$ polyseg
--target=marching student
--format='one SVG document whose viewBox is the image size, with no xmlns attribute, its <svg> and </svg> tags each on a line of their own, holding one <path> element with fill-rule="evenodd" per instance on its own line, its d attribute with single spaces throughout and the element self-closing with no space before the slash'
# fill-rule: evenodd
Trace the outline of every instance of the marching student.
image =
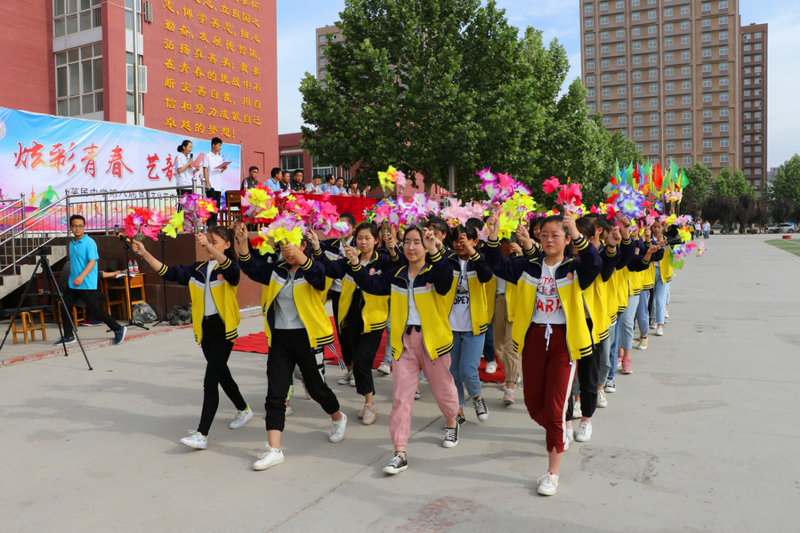
<svg viewBox="0 0 800 533">
<path fill-rule="evenodd" d="M 271 255 L 265 260 L 257 260 L 249 253 L 247 236 L 243 225 L 236 223 L 235 228 L 236 246 L 242 271 L 252 280 L 264 285 L 262 293 L 262 311 L 265 317 L 265 332 L 269 348 L 267 364 L 266 427 L 268 435 L 267 452 L 259 455 L 253 466 L 253 470 L 264 470 L 284 462 L 284 454 L 281 448 L 281 439 L 285 424 L 287 394 L 292 383 L 294 367 L 299 366 L 307 392 L 332 418 L 332 430 L 328 438 L 333 444 L 344 440 L 347 417 L 340 410 L 339 401 L 324 381 L 324 346 L 333 342 L 333 328 L 323 304 L 326 281 L 324 267 L 305 255 L 307 240 L 303 240 L 300 245 L 282 244 L 280 250 L 283 260 Z"/>
<path fill-rule="evenodd" d="M 312 245 L 314 258 L 324 266 L 326 277 L 342 281 L 342 288 L 338 301 L 340 343 L 346 342 L 352 350 L 353 372 L 357 393 L 365 397 L 365 405 L 357 414 L 365 426 L 375 423 L 377 411 L 374 401 L 374 386 L 372 368 L 386 326 L 388 314 L 388 296 L 377 296 L 362 292 L 351 276 L 347 258 L 343 258 L 331 261 L 322 250 L 318 237 L 315 232 L 309 230 L 309 239 Z M 354 229 L 355 243 L 359 251 L 359 262 L 372 275 L 378 275 L 392 268 L 392 261 L 388 255 L 379 254 L 376 249 L 378 245 L 379 229 L 373 222 L 363 222 Z"/>
<path fill-rule="evenodd" d="M 454 271 L 456 283 L 454 298 L 448 319 L 453 336 L 453 348 L 450 353 L 451 362 L 450 367 L 458 393 L 459 401 L 459 414 L 457 418 L 459 424 L 465 423 L 464 407 L 465 403 L 464 386 L 472 399 L 477 418 L 482 422 L 488 418 L 488 410 L 482 391 L 478 369 L 484 346 L 485 336 L 489 320 L 489 308 L 484 285 L 493 279 L 493 275 L 482 255 L 475 250 L 478 245 L 478 235 L 475 227 L 459 225 L 452 232 L 454 253 L 448 258 Z"/>
<path fill-rule="evenodd" d="M 456 418 L 459 411 L 458 395 L 450 369 L 450 352 L 453 347 L 453 337 L 447 318 L 452 300 L 453 272 L 443 251 L 439 250 L 432 230 L 424 230 L 416 225 L 405 230 L 403 250 L 407 264 L 378 275 L 371 275 L 360 263 L 358 251 L 350 246 L 346 251 L 353 277 L 357 285 L 366 293 L 391 297 L 390 309 L 393 325 L 390 342 L 395 360 L 392 371 L 393 389 L 393 401 L 389 427 L 396 454 L 383 470 L 386 474 L 396 474 L 408 469 L 407 448 L 415 393 L 419 382 L 420 371 L 424 370 L 432 393 L 446 421 L 444 447 L 450 448 L 458 445 L 459 427 Z"/>
<path fill-rule="evenodd" d="M 597 251 L 578 231 L 572 213 L 562 216 L 551 216 L 543 220 L 540 232 L 543 254 L 518 258 L 506 258 L 500 253 L 498 239 L 498 216 L 494 213 L 487 222 L 489 240 L 484 249 L 486 260 L 496 276 L 517 284 L 517 292 L 512 335 L 516 349 L 522 354 L 522 371 L 525 384 L 525 403 L 531 418 L 546 430 L 546 444 L 549 460 L 548 472 L 539 478 L 538 493 L 542 495 L 554 495 L 558 485 L 560 463 L 567 439 L 565 415 L 576 367 L 575 362 L 592 351 L 592 336 L 585 317 L 585 307 L 582 291 L 588 287 L 600 272 L 602 264 Z M 571 258 L 567 249 L 570 242 L 578 249 L 580 259 Z"/>
<path fill-rule="evenodd" d="M 197 431 L 190 431 L 190 436 L 180 439 L 181 444 L 198 449 L 207 449 L 209 431 L 219 405 L 219 385 L 237 409 L 237 414 L 229 425 L 230 429 L 240 429 L 253 416 L 253 412 L 243 398 L 227 364 L 236 338 L 240 317 L 239 305 L 236 296 L 240 275 L 239 265 L 233 261 L 232 232 L 223 226 L 212 226 L 206 234 L 196 234 L 196 240 L 207 252 L 208 260 L 186 265 L 167 266 L 147 252 L 141 242 L 132 241 L 131 245 L 134 253 L 145 261 L 164 279 L 189 286 L 192 304 L 192 318 L 195 340 L 201 347 L 207 362 L 204 380 L 204 397 L 200 422 Z"/>
<path fill-rule="evenodd" d="M 656 329 L 654 333 L 655 336 L 663 336 L 669 290 L 669 285 L 673 275 L 673 268 L 669 263 L 669 257 L 662 251 L 661 256 L 654 259 L 655 263 L 654 304 Z M 663 224 L 658 220 L 653 223 L 652 229 L 653 239 L 663 247 L 666 246 L 666 240 L 663 234 Z"/>
<path fill-rule="evenodd" d="M 637 349 L 642 350 L 646 350 L 648 345 L 649 320 L 649 314 L 651 294 L 654 288 L 656 271 L 655 262 L 651 262 L 648 268 L 641 273 L 643 285 L 638 306 L 636 313 L 636 323 L 640 333 L 639 342 Z M 656 244 L 652 239 L 651 227 L 645 227 L 643 239 L 645 246 L 649 247 L 652 244 Z"/>
</svg>

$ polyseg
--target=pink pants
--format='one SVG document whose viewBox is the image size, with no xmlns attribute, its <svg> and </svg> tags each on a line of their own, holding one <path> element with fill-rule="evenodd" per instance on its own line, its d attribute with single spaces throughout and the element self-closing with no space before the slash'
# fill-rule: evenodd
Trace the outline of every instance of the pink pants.
<svg viewBox="0 0 800 533">
<path fill-rule="evenodd" d="M 393 402 L 389 425 L 393 446 L 406 446 L 409 438 L 415 391 L 418 387 L 420 370 L 424 371 L 432 393 L 445 419 L 455 419 L 459 409 L 458 395 L 450 369 L 450 357 L 449 353 L 432 361 L 424 349 L 422 333 L 412 327 L 410 332 L 403 335 L 403 350 L 400 358 L 392 364 Z"/>
</svg>

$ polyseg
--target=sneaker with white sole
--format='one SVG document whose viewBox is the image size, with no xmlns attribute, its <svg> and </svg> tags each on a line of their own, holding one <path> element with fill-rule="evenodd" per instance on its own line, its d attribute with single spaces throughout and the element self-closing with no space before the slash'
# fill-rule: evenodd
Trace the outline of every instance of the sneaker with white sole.
<svg viewBox="0 0 800 533">
<path fill-rule="evenodd" d="M 648 337 L 644 336 L 646 337 L 640 337 L 639 342 L 637 349 L 641 350 L 645 350 L 647 349 L 648 341 Z"/>
<path fill-rule="evenodd" d="M 377 416 L 377 407 L 373 404 L 365 405 L 365 407 L 362 418 L 363 425 L 369 425 L 373 424 L 376 420 Z"/>
<path fill-rule="evenodd" d="M 550 496 L 555 494 L 558 484 L 558 475 L 549 472 L 537 480 L 539 484 L 537 491 L 539 495 Z"/>
<path fill-rule="evenodd" d="M 510 405 L 514 403 L 514 389 L 508 388 L 506 388 L 503 397 L 503 403 L 506 405 Z"/>
<path fill-rule="evenodd" d="M 571 443 L 575 441 L 573 430 L 571 427 L 566 427 L 567 439 L 564 445 L 564 451 L 568 450 Z"/>
<path fill-rule="evenodd" d="M 488 408 L 486 404 L 485 400 L 482 396 L 473 400 L 473 404 L 479 421 L 484 422 L 488 417 Z"/>
<path fill-rule="evenodd" d="M 190 436 L 180 439 L 180 443 L 193 448 L 202 450 L 207 449 L 208 443 L 207 436 L 203 436 L 202 434 L 194 430 L 189 431 Z"/>
<path fill-rule="evenodd" d="M 421 391 L 417 390 L 414 395 L 414 399 L 417 400 L 421 399 Z"/>
<path fill-rule="evenodd" d="M 656 328 L 654 335 L 659 336 L 663 336 L 664 334 L 664 328 L 662 324 L 659 324 Z"/>
<path fill-rule="evenodd" d="M 290 404 L 285 407 L 285 416 L 287 417 L 293 415 L 293 409 Z"/>
<path fill-rule="evenodd" d="M 286 460 L 282 451 L 283 450 L 276 450 L 268 446 L 268 451 L 258 455 L 258 460 L 253 465 L 253 469 L 257 471 L 262 471 L 282 463 Z"/>
<path fill-rule="evenodd" d="M 341 413 L 341 418 L 338 420 L 332 420 L 332 430 L 329 436 L 329 442 L 336 443 L 340 442 L 344 439 L 347 420 L 347 416 L 343 413 Z"/>
<path fill-rule="evenodd" d="M 669 314 L 667 309 L 665 309 L 665 318 L 669 318 Z"/>
<path fill-rule="evenodd" d="M 56 346 L 63 344 L 72 344 L 77 342 L 76 338 L 74 336 L 70 336 L 68 337 L 63 337 L 59 340 L 54 343 L 55 347 Z"/>
<path fill-rule="evenodd" d="M 338 380 L 338 384 L 341 385 L 349 385 L 351 380 L 353 380 L 353 373 L 352 371 L 348 371 L 342 378 Z"/>
<path fill-rule="evenodd" d="M 581 422 L 578 430 L 575 435 L 575 440 L 578 442 L 585 442 L 590 440 L 592 436 L 592 426 L 591 422 Z"/>
<path fill-rule="evenodd" d="M 459 438 L 459 432 L 460 424 L 457 423 L 455 427 L 451 428 L 449 427 L 445 427 L 445 436 L 443 442 L 443 447 L 448 448 L 452 448 L 458 445 Z"/>
<path fill-rule="evenodd" d="M 614 393 L 616 390 L 614 379 L 608 379 L 604 387 L 604 392 L 607 393 Z"/>
<path fill-rule="evenodd" d="M 385 362 L 380 362 L 378 369 L 377 367 L 378 372 L 380 372 L 387 375 L 391 374 L 391 367 L 389 363 Z"/>
<path fill-rule="evenodd" d="M 597 407 L 600 408 L 607 408 L 608 406 L 608 402 L 606 394 L 604 390 L 599 390 L 598 393 Z"/>
<path fill-rule="evenodd" d="M 633 372 L 632 365 L 631 361 L 629 357 L 624 357 L 622 363 L 622 369 L 619 371 L 623 374 L 632 374 Z"/>
<path fill-rule="evenodd" d="M 127 328 L 126 326 L 122 326 L 122 328 L 114 333 L 114 337 L 112 343 L 113 345 L 117 345 L 121 344 L 124 340 L 126 336 L 127 332 Z"/>
<path fill-rule="evenodd" d="M 393 458 L 388 465 L 383 468 L 383 472 L 387 474 L 394 475 L 404 471 L 408 468 L 408 464 L 407 457 L 405 452 L 396 452 Z"/>
<path fill-rule="evenodd" d="M 485 371 L 483 371 L 487 374 L 492 374 L 496 372 L 497 370 L 497 366 L 498 366 L 496 361 L 491 361 L 486 364 Z"/>
<path fill-rule="evenodd" d="M 238 411 L 233 421 L 229 425 L 229 429 L 238 429 L 243 427 L 253 416 L 253 412 L 248 405 L 246 409 L 242 411 Z"/>
<path fill-rule="evenodd" d="M 573 413 L 572 419 L 579 419 L 583 416 L 582 415 L 580 400 L 574 402 Z"/>
</svg>

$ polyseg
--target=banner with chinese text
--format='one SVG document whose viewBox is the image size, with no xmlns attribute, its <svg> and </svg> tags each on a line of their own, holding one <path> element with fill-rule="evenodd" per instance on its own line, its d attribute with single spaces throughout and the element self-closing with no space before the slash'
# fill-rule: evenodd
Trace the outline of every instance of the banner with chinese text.
<svg viewBox="0 0 800 533">
<path fill-rule="evenodd" d="M 26 204 L 32 207 L 41 207 L 59 199 L 66 194 L 86 194 L 170 187 L 175 185 L 175 171 L 174 162 L 178 145 L 186 138 L 192 139 L 194 157 L 210 151 L 210 140 L 202 140 L 146 128 L 121 124 L 52 116 L 0 108 L 0 199 L 19 198 L 21 193 L 26 195 Z M 223 159 L 230 162 L 222 177 L 224 190 L 238 190 L 241 178 L 241 148 L 239 144 L 224 144 L 221 153 Z M 197 177 L 203 169 L 197 169 Z"/>
</svg>

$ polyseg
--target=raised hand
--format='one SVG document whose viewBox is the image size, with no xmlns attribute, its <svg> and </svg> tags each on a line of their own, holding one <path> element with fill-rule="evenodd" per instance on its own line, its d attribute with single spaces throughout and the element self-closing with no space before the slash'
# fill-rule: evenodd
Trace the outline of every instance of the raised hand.
<svg viewBox="0 0 800 533">
<path fill-rule="evenodd" d="M 498 226 L 498 216 L 496 213 L 492 213 L 488 220 L 487 220 L 485 224 L 489 231 L 488 239 L 492 240 L 497 240 L 498 236 L 499 227 Z"/>
<path fill-rule="evenodd" d="M 518 243 L 510 243 L 510 248 L 512 252 L 513 253 L 521 255 L 523 254 L 523 250 L 522 249 Z"/>
<path fill-rule="evenodd" d="M 521 245 L 524 249 L 528 250 L 533 247 L 533 239 L 531 239 L 526 225 L 520 224 L 516 231 L 516 236 L 517 240 Z"/>
<path fill-rule="evenodd" d="M 198 244 L 199 244 L 205 249 L 206 247 L 209 243 L 207 236 L 205 233 L 200 233 L 196 234 L 196 240 Z"/>
<path fill-rule="evenodd" d="M 612 247 L 616 247 L 620 243 L 622 239 L 621 230 L 615 227 L 609 233 L 606 239 L 607 246 Z"/>
<path fill-rule="evenodd" d="M 349 246 L 345 246 L 344 249 L 346 258 L 347 258 L 349 263 L 354 266 L 359 264 L 359 253 L 356 247 Z"/>
<path fill-rule="evenodd" d="M 438 252 L 437 244 L 441 245 L 441 241 L 438 241 L 434 235 L 433 231 L 429 229 L 425 229 L 423 239 L 423 243 L 426 249 L 429 254 L 434 255 Z"/>
<path fill-rule="evenodd" d="M 459 243 L 464 251 L 470 256 L 475 255 L 475 248 L 471 244 L 467 238 L 466 232 L 459 235 Z"/>
<path fill-rule="evenodd" d="M 139 257 L 143 257 L 143 256 L 146 252 L 144 245 L 141 241 L 132 240 L 131 245 L 131 247 L 133 251 L 133 253 Z"/>
<path fill-rule="evenodd" d="M 308 240 L 312 245 L 312 249 L 316 251 L 320 249 L 319 238 L 318 234 L 314 230 L 309 228 L 306 233 Z"/>
<path fill-rule="evenodd" d="M 563 216 L 564 225 L 565 225 L 569 232 L 570 237 L 574 240 L 579 239 L 581 235 L 577 228 L 574 215 L 568 211 Z"/>
</svg>

